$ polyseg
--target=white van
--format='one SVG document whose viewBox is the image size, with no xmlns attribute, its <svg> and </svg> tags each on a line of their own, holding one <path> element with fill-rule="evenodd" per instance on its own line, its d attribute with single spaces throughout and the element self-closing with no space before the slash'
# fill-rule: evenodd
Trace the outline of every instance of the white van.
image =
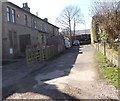
<svg viewBox="0 0 120 101">
<path fill-rule="evenodd" d="M 70 40 L 68 37 L 65 37 L 64 40 L 65 44 L 65 48 L 70 48 L 71 47 Z"/>
</svg>

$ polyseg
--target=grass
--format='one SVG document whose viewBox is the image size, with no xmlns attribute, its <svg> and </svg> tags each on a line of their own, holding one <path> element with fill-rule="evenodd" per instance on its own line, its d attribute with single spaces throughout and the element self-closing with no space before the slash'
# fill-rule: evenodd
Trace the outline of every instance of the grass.
<svg viewBox="0 0 120 101">
<path fill-rule="evenodd" d="M 118 89 L 120 90 L 120 69 L 118 69 L 118 68 L 113 66 L 110 62 L 108 62 L 105 56 L 101 53 L 97 51 L 96 54 L 96 58 L 98 62 L 99 68 L 100 66 L 100 71 L 107 80 L 107 81 L 113 85 Z"/>
</svg>

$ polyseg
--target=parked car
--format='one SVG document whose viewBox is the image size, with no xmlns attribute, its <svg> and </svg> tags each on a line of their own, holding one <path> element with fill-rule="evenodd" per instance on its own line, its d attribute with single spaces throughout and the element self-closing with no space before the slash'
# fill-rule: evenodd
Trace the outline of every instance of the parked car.
<svg viewBox="0 0 120 101">
<path fill-rule="evenodd" d="M 64 38 L 65 44 L 65 48 L 67 48 L 67 49 L 71 47 L 70 40 L 70 39 L 66 37 Z"/>
<path fill-rule="evenodd" d="M 80 45 L 80 41 L 78 40 L 74 40 L 73 43 L 74 46 L 79 46 Z"/>
</svg>

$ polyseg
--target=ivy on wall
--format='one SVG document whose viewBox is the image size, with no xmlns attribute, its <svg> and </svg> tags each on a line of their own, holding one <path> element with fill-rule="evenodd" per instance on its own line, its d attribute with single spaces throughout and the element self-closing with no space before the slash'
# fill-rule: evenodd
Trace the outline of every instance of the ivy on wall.
<svg viewBox="0 0 120 101">
<path fill-rule="evenodd" d="M 96 19 L 93 17 L 92 21 L 92 25 L 91 28 L 92 32 L 93 40 L 95 43 L 98 42 L 98 38 L 99 40 L 98 35 L 98 28 L 96 27 L 98 27 L 96 23 Z"/>
</svg>

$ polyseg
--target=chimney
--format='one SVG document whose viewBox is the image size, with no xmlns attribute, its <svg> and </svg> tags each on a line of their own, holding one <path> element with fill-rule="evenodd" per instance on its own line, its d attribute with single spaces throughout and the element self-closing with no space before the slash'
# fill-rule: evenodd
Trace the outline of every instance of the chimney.
<svg viewBox="0 0 120 101">
<path fill-rule="evenodd" d="M 48 22 L 48 18 L 44 18 L 43 20 L 47 22 Z"/>
<path fill-rule="evenodd" d="M 23 7 L 22 8 L 27 11 L 30 12 L 30 8 L 28 7 L 28 3 L 23 3 Z"/>
<path fill-rule="evenodd" d="M 36 12 L 36 16 L 38 16 L 38 12 Z"/>
</svg>

